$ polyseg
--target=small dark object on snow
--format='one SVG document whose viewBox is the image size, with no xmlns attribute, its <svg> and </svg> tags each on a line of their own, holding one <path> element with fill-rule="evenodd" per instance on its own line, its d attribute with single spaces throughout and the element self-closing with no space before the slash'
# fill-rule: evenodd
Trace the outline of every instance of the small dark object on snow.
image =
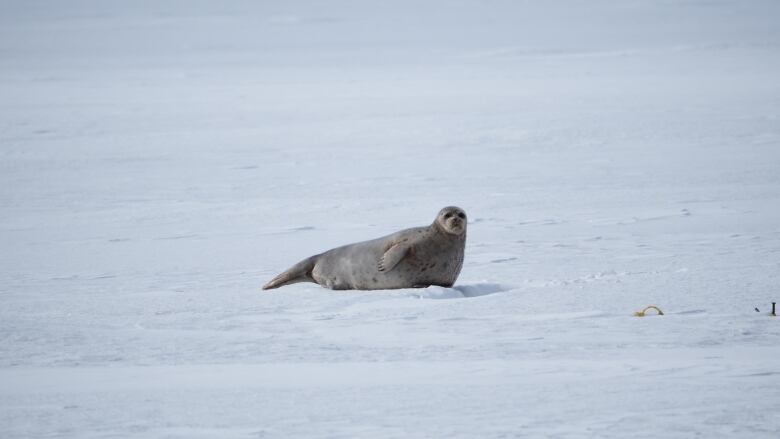
<svg viewBox="0 0 780 439">
<path fill-rule="evenodd" d="M 772 316 L 776 316 L 775 305 L 776 307 L 776 302 L 772 302 L 772 310 L 771 314 Z"/>
<path fill-rule="evenodd" d="M 755 308 L 754 308 L 756 312 L 760 312 L 760 311 L 757 307 Z"/>
</svg>

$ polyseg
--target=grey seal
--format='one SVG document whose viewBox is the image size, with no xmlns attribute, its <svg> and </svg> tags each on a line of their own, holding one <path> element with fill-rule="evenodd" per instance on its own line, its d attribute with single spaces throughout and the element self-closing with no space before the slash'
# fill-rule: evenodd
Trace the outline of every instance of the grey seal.
<svg viewBox="0 0 780 439">
<path fill-rule="evenodd" d="M 454 284 L 463 266 L 467 221 L 464 210 L 454 206 L 442 208 L 430 226 L 405 229 L 380 238 L 339 247 L 305 259 L 274 278 L 262 288 L 266 290 L 300 282 L 313 282 L 325 287 L 336 290 L 360 289 L 364 290 L 412 288 L 434 285 L 449 287 Z"/>
</svg>

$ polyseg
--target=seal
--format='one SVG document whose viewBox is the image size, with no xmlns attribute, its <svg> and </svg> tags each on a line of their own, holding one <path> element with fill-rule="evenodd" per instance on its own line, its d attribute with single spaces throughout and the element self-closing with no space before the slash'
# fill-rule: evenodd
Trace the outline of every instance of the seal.
<svg viewBox="0 0 780 439">
<path fill-rule="evenodd" d="M 405 229 L 380 238 L 335 248 L 303 260 L 270 281 L 262 289 L 267 290 L 299 282 L 313 282 L 333 290 L 346 290 L 353 289 L 364 290 L 418 288 L 434 285 L 452 287 L 463 266 L 467 221 L 464 210 L 454 206 L 447 206 L 440 211 L 430 226 Z"/>
</svg>

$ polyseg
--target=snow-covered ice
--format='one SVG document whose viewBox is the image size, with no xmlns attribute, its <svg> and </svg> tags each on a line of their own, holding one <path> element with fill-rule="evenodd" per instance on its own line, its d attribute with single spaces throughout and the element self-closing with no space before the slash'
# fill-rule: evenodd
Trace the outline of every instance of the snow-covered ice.
<svg viewBox="0 0 780 439">
<path fill-rule="evenodd" d="M 419 2 L 2 1 L 0 17 L 0 438 L 499 437 L 776 437 L 780 424 L 780 320 L 768 316 L 771 301 L 780 301 L 780 5 L 774 1 L 440 1 Z M 451 203 L 463 207 L 470 216 L 465 266 L 455 287 L 371 292 L 333 292 L 310 283 L 265 292 L 259 289 L 268 279 L 306 256 L 340 245 L 430 223 L 440 208 Z M 633 312 L 657 304 L 666 315 L 635 318 Z"/>
</svg>

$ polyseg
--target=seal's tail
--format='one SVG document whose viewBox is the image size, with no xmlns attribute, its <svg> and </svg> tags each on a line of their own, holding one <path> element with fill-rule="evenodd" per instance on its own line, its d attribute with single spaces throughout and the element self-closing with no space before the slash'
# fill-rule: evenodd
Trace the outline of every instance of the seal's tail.
<svg viewBox="0 0 780 439">
<path fill-rule="evenodd" d="M 265 285 L 263 286 L 263 290 L 268 290 L 295 283 L 308 281 L 313 282 L 312 272 L 317 257 L 313 256 L 298 263 L 286 271 L 278 275 Z"/>
</svg>

